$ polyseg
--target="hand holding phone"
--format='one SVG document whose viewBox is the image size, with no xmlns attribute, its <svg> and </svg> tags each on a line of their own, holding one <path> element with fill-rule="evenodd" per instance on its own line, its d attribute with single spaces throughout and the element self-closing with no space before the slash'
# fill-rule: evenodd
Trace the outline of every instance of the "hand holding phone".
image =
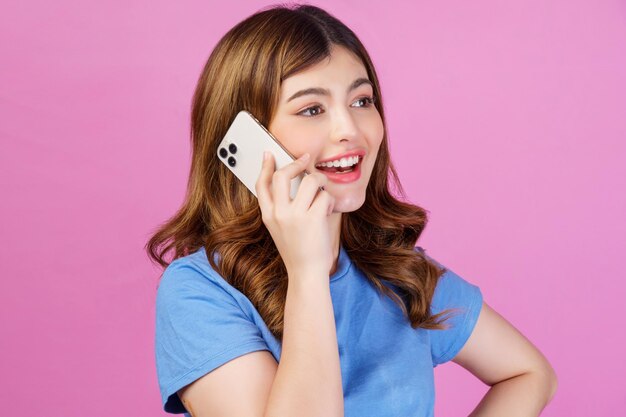
<svg viewBox="0 0 626 417">
<path fill-rule="evenodd" d="M 328 183 L 328 178 L 320 172 L 309 173 L 306 169 L 309 160 L 303 158 L 295 159 L 249 112 L 241 111 L 236 117 L 218 147 L 217 156 L 240 181 L 258 198 L 265 224 L 275 243 L 290 277 L 304 277 L 313 274 L 328 278 L 333 262 L 332 243 L 330 242 L 328 218 L 334 207 L 334 197 L 324 190 L 324 185 Z M 272 154 L 267 160 L 263 159 L 264 150 Z M 258 180 L 259 190 L 258 196 L 256 189 Z M 276 213 L 282 213 L 277 218 Z"/>
<path fill-rule="evenodd" d="M 330 180 L 320 172 L 314 172 L 303 179 L 295 199 L 291 200 L 288 195 L 288 182 L 304 170 L 310 160 L 310 156 L 304 155 L 287 166 L 275 171 L 273 158 L 270 154 L 265 161 L 257 184 L 259 205 L 263 216 L 263 221 L 271 235 L 285 265 L 289 279 L 307 279 L 311 277 L 323 278 L 327 285 L 335 257 L 332 251 L 333 243 L 330 238 L 330 230 L 329 217 L 334 207 L 335 198 L 325 190 L 318 191 Z"/>
</svg>

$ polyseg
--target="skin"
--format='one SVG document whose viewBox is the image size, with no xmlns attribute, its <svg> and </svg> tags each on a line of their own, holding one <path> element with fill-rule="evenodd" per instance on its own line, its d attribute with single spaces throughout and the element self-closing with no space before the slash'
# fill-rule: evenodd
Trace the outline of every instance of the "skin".
<svg viewBox="0 0 626 417">
<path fill-rule="evenodd" d="M 365 155 L 361 163 L 361 178 L 347 185 L 328 181 L 324 189 L 335 198 L 332 214 L 328 218 L 329 233 L 333 254 L 331 274 L 336 271 L 340 240 L 341 214 L 358 210 L 365 202 L 366 190 L 383 137 L 384 129 L 379 112 L 371 101 L 373 89 L 369 83 L 363 83 L 348 91 L 356 79 L 368 79 L 366 68 L 358 58 L 342 46 L 333 46 L 330 57 L 282 81 L 279 103 L 268 129 L 294 156 L 299 157 L 306 153 L 311 155 L 305 166 L 308 172 L 321 172 L 314 167 L 320 161 L 353 150 L 365 150 Z M 311 88 L 327 89 L 329 94 L 310 93 L 288 100 L 297 92 Z"/>
</svg>

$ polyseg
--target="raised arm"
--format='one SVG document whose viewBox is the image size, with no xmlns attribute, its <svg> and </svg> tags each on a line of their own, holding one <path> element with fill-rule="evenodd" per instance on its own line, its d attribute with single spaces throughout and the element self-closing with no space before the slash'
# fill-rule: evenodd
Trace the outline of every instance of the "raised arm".
<svg viewBox="0 0 626 417">
<path fill-rule="evenodd" d="M 329 275 L 332 264 L 329 243 L 327 218 L 332 210 L 333 198 L 325 191 L 317 191 L 329 180 L 321 173 L 312 173 L 302 180 L 296 198 L 291 202 L 288 192 L 291 179 L 306 169 L 307 155 L 276 171 L 272 154 L 265 160 L 256 187 L 263 221 L 268 228 L 286 266 L 288 274 L 288 287 L 284 315 L 283 338 L 280 362 L 275 370 L 266 354 L 237 358 L 222 366 L 223 370 L 210 373 L 178 394 L 188 411 L 195 413 L 193 417 L 235 416 L 248 417 L 258 416 L 275 417 L 310 416 L 343 417 L 344 411 L 341 372 L 334 314 L 329 283 Z"/>
</svg>

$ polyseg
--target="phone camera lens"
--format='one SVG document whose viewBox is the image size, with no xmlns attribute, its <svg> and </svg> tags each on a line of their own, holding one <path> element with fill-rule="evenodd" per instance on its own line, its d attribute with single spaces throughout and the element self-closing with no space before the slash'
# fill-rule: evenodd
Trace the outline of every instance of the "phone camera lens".
<svg viewBox="0 0 626 417">
<path fill-rule="evenodd" d="M 235 153 L 237 152 L 237 148 L 235 144 L 231 143 L 229 146 L 229 151 L 234 154 Z"/>
<path fill-rule="evenodd" d="M 234 167 L 236 164 L 236 159 L 232 156 L 228 158 L 228 162 L 229 166 Z"/>
<path fill-rule="evenodd" d="M 219 151 L 219 155 L 223 158 L 224 158 L 228 155 L 228 151 L 224 148 L 220 148 Z"/>
</svg>

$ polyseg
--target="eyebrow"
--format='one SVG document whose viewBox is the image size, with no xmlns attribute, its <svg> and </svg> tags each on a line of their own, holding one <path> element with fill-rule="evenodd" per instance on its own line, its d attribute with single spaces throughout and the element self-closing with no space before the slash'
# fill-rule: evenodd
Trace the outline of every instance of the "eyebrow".
<svg viewBox="0 0 626 417">
<path fill-rule="evenodd" d="M 323 95 L 330 96 L 330 90 L 316 87 L 314 88 L 309 88 L 301 90 L 292 95 L 287 101 L 288 102 L 294 99 L 302 96 L 311 94 L 318 95 Z M 353 90 L 364 84 L 369 84 L 373 89 L 373 84 L 369 79 L 365 78 L 358 78 L 348 87 L 347 91 L 348 93 Z"/>
</svg>

